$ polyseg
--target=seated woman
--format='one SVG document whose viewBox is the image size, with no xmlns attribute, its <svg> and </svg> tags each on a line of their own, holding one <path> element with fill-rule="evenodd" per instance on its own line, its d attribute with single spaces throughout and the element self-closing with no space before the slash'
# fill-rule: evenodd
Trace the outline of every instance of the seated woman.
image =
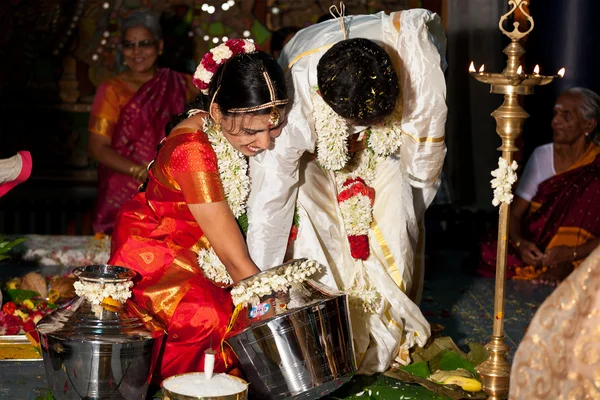
<svg viewBox="0 0 600 400">
<path fill-rule="evenodd" d="M 584 88 L 572 88 L 562 93 L 555 104 L 552 122 L 553 142 L 539 147 L 535 150 L 526 166 L 518 186 L 511 209 L 510 224 L 510 246 L 507 264 L 507 277 L 517 279 L 534 279 L 543 283 L 555 284 L 561 281 L 586 257 L 600 244 L 600 204 L 597 199 L 597 194 L 600 190 L 600 147 L 597 143 L 600 117 L 600 96 L 592 91 Z M 481 264 L 478 271 L 485 276 L 494 276 L 496 259 L 496 240 L 483 242 L 481 249 Z"/>
<path fill-rule="evenodd" d="M 98 190 L 93 222 L 93 228 L 96 233 L 111 233 L 117 212 L 121 205 L 135 195 L 139 186 L 146 178 L 146 167 L 154 157 L 158 143 L 164 136 L 164 128 L 170 117 L 183 111 L 185 103 L 195 97 L 197 91 L 193 86 L 191 76 L 166 69 L 157 69 L 157 60 L 163 49 L 162 34 L 158 18 L 150 12 L 142 11 L 133 14 L 126 19 L 122 27 L 122 38 L 121 49 L 124 59 L 125 71 L 99 85 L 94 101 L 89 122 L 89 151 L 92 157 L 98 161 Z"/>
<path fill-rule="evenodd" d="M 204 57 L 193 82 L 208 94 L 210 105 L 202 110 L 195 108 L 203 106 L 200 96 L 174 121 L 176 125 L 162 142 L 156 158 L 149 171 L 145 189 L 122 207 L 116 219 L 109 264 L 129 267 L 139 274 L 133 290 L 134 299 L 160 318 L 167 328 L 168 337 L 154 375 L 156 382 L 173 375 L 193 371 L 203 371 L 203 353 L 210 347 L 218 349 L 224 337 L 233 309 L 230 292 L 206 278 L 199 265 L 198 254 L 208 254 L 213 265 L 207 266 L 206 257 L 202 257 L 203 270 L 210 266 L 214 270 L 225 267 L 235 282 L 260 271 L 251 259 L 236 219 L 244 217 L 249 188 L 246 159 L 270 147 L 272 138 L 279 135 L 284 119 L 284 106 L 287 102 L 286 84 L 282 70 L 271 56 L 256 50 L 252 42 L 239 39 L 232 39 L 214 49 Z M 215 360 L 215 372 L 231 371 L 238 363 L 232 350 L 218 351 Z"/>
</svg>

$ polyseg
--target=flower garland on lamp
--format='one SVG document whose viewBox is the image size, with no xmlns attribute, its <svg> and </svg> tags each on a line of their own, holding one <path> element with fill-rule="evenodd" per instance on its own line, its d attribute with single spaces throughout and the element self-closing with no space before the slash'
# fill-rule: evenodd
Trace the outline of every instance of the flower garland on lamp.
<svg viewBox="0 0 600 400">
<path fill-rule="evenodd" d="M 491 172 L 491 175 L 495 178 L 491 180 L 491 185 L 494 190 L 494 197 L 492 203 L 495 206 L 499 206 L 501 203 L 510 204 L 514 197 L 512 193 L 512 186 L 517 180 L 517 176 L 516 172 L 518 168 L 517 162 L 513 160 L 510 166 L 504 158 L 500 157 L 499 160 L 499 165 L 497 169 Z"/>
</svg>

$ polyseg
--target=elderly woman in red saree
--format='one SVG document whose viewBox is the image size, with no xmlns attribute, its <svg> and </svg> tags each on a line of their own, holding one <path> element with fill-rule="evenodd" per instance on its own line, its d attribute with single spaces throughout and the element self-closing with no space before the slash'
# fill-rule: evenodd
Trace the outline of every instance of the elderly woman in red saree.
<svg viewBox="0 0 600 400">
<path fill-rule="evenodd" d="M 211 105 L 203 107 L 201 97 L 173 122 L 177 124 L 162 142 L 155 161 L 150 167 L 145 188 L 121 208 L 117 217 L 112 240 L 110 264 L 128 267 L 139 273 L 133 292 L 134 299 L 160 318 L 167 328 L 168 336 L 154 376 L 157 382 L 172 375 L 204 369 L 203 354 L 208 348 L 219 349 L 223 340 L 234 308 L 229 291 L 223 286 L 250 276 L 259 271 L 249 255 L 241 229 L 250 188 L 247 159 L 270 147 L 272 138 L 279 135 L 285 118 L 283 106 L 287 103 L 285 78 L 276 61 L 264 52 L 256 51 L 251 41 L 232 39 L 214 49 L 204 57 L 195 75 L 194 83 L 206 93 Z M 236 368 L 237 361 L 231 349 L 222 346 L 215 356 L 215 372 L 230 372 Z M 227 269 L 232 280 L 215 278 L 211 273 Z"/>
<path fill-rule="evenodd" d="M 192 99 L 197 92 L 191 82 L 191 76 L 166 69 L 160 69 L 156 67 L 157 58 L 162 52 L 163 44 L 161 31 L 158 19 L 151 12 L 142 11 L 133 14 L 125 20 L 122 30 L 122 51 L 124 58 L 125 71 L 99 85 L 94 101 L 89 122 L 89 152 L 98 162 L 98 190 L 96 206 L 94 213 L 93 228 L 95 232 L 111 233 L 117 211 L 122 204 L 134 196 L 141 182 L 145 181 L 147 164 L 154 158 L 157 146 L 164 135 L 164 128 L 170 117 L 181 112 L 186 102 Z"/>
<path fill-rule="evenodd" d="M 572 88 L 562 93 L 555 103 L 552 122 L 553 142 L 539 147 L 534 151 L 521 177 L 511 209 L 510 224 L 510 243 L 507 265 L 507 276 L 514 279 L 534 280 L 542 283 L 555 284 L 561 281 L 600 244 L 600 203 L 597 198 L 600 191 L 600 147 L 597 143 L 600 117 L 600 96 L 591 90 L 582 88 Z M 495 275 L 496 241 L 487 240 L 483 243 L 481 249 L 481 262 L 478 272 L 486 277 Z"/>
</svg>

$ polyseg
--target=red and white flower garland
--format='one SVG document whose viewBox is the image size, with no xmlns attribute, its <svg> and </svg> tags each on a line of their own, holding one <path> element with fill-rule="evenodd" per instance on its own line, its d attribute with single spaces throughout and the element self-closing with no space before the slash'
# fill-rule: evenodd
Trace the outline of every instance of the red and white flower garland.
<svg viewBox="0 0 600 400">
<path fill-rule="evenodd" d="M 348 178 L 342 185 L 342 189 L 339 193 L 337 198 L 347 234 L 352 257 L 356 259 L 366 260 L 370 255 L 368 235 L 372 219 L 372 209 L 375 197 L 375 192 L 373 188 L 367 185 L 361 177 L 358 176 L 354 178 Z"/>
<path fill-rule="evenodd" d="M 213 76 L 221 65 L 236 54 L 245 53 L 251 53 L 258 50 L 257 46 L 251 41 L 244 39 L 231 39 L 212 49 L 204 55 L 194 74 L 193 81 L 194 85 L 206 95 L 208 94 L 208 90 L 209 84 Z"/>
</svg>

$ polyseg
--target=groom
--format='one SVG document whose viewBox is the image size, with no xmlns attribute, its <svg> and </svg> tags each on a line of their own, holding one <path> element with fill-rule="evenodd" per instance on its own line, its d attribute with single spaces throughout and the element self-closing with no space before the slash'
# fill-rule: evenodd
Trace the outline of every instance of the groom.
<svg viewBox="0 0 600 400">
<path fill-rule="evenodd" d="M 444 127 L 446 116 L 443 46 L 445 40 L 438 16 L 426 10 L 411 10 L 398 13 L 344 17 L 341 30 L 339 20 L 327 21 L 299 31 L 283 50 L 281 62 L 293 87 L 293 101 L 285 128 L 272 149 L 250 160 L 252 186 L 249 202 L 248 248 L 255 263 L 266 268 L 278 265 L 286 258 L 306 257 L 317 260 L 329 268 L 320 281 L 348 293 L 352 309 L 351 316 L 360 373 L 384 372 L 394 360 L 406 365 L 410 347 L 424 344 L 430 332 L 428 324 L 413 301 L 418 302 L 422 288 L 422 219 L 425 210 L 435 195 L 445 154 Z M 298 239 L 286 248 L 295 211 L 299 220 Z"/>
</svg>

